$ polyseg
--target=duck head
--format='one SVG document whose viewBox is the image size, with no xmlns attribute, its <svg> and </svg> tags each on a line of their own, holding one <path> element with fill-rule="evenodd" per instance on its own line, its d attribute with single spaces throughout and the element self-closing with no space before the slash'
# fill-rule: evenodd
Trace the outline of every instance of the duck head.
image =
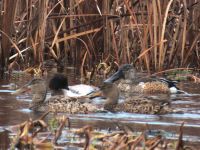
<svg viewBox="0 0 200 150">
<path fill-rule="evenodd" d="M 69 90 L 68 84 L 68 80 L 67 77 L 62 74 L 56 74 L 50 79 L 49 84 L 49 88 L 52 90 L 57 90 L 64 89 Z"/>
<path fill-rule="evenodd" d="M 103 82 L 108 82 L 112 83 L 120 79 L 131 79 L 135 78 L 135 70 L 131 64 L 125 64 L 121 66 L 116 73 L 115 73 L 110 77 Z"/>
<path fill-rule="evenodd" d="M 44 101 L 46 97 L 47 90 L 46 85 L 46 81 L 42 79 L 38 78 L 35 78 L 20 88 L 18 89 L 14 92 L 11 94 L 18 95 L 22 93 L 25 93 L 29 91 L 31 91 L 32 95 L 33 95 L 32 102 L 33 103 L 37 103 L 44 102 Z"/>
</svg>

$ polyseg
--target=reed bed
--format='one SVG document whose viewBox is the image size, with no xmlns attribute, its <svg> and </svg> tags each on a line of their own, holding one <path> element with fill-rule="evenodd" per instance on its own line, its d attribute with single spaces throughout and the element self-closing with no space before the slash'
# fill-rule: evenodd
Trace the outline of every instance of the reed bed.
<svg viewBox="0 0 200 150">
<path fill-rule="evenodd" d="M 0 3 L 0 32 L 1 36 L 0 41 L 0 55 L 1 59 L 0 68 L 4 73 L 4 70 L 22 69 L 32 66 L 40 66 L 45 61 L 53 58 L 58 65 L 75 64 L 79 66 L 91 69 L 100 63 L 116 64 L 133 63 L 139 69 L 150 71 L 160 71 L 180 67 L 199 68 L 200 64 L 199 49 L 199 44 L 200 34 L 199 29 L 200 21 L 199 23 L 200 11 L 199 13 L 200 0 L 193 1 L 187 0 L 154 0 L 150 1 L 146 0 L 141 1 L 139 0 L 78 0 L 71 1 L 57 0 L 33 0 L 29 1 L 19 0 L 2 0 Z"/>
<path fill-rule="evenodd" d="M 103 150 L 116 150 L 114 149 L 122 150 L 126 149 L 135 150 L 149 149 L 150 150 L 156 149 L 157 150 L 178 150 L 185 149 L 196 150 L 197 147 L 190 145 L 183 140 L 183 129 L 184 123 L 181 123 L 177 139 L 173 140 L 167 139 L 165 135 L 160 131 L 158 134 L 153 136 L 148 134 L 148 130 L 140 131 L 131 131 L 131 129 L 125 126 L 124 129 L 112 131 L 104 130 L 98 130 L 93 127 L 89 125 L 84 126 L 79 128 L 70 128 L 70 118 L 66 116 L 62 116 L 51 119 L 48 124 L 44 119 L 48 113 L 48 112 L 39 118 L 35 120 L 30 119 L 20 124 L 11 127 L 12 131 L 11 141 L 11 149 L 64 149 L 68 149 L 73 148 L 73 149 L 96 150 L 100 149 Z"/>
</svg>

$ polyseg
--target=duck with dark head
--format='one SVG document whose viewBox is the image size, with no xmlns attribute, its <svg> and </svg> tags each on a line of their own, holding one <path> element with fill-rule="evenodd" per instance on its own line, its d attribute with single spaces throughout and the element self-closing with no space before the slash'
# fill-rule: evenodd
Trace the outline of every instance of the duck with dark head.
<svg viewBox="0 0 200 150">
<path fill-rule="evenodd" d="M 51 91 L 52 95 L 50 98 L 46 99 L 47 91 L 47 84 L 45 80 L 40 78 L 36 78 L 30 81 L 30 82 L 14 92 L 15 93 L 12 93 L 17 95 L 24 92 L 31 91 L 32 93 L 32 101 L 30 106 L 30 110 L 31 109 L 35 111 L 47 111 L 57 112 L 78 113 L 86 113 L 94 111 L 96 109 L 97 111 L 97 108 L 93 105 L 87 102 L 91 100 L 85 96 L 95 90 L 99 88 L 91 87 L 88 85 L 80 85 L 80 88 L 78 85 L 72 86 L 68 86 L 68 82 L 66 77 L 64 75 L 60 74 L 55 74 L 49 83 L 49 87 Z"/>
<path fill-rule="evenodd" d="M 158 78 L 142 77 L 144 78 L 138 77 L 138 74 L 133 66 L 129 64 L 125 64 L 120 67 L 117 72 L 107 79 L 105 82 L 112 82 L 112 83 L 117 81 L 120 80 L 118 84 L 118 87 L 121 91 L 126 92 L 145 93 L 163 93 L 172 94 L 182 92 L 176 86 L 177 82 L 175 81 L 168 80 L 163 78 Z"/>
<path fill-rule="evenodd" d="M 50 89 L 55 93 L 51 97 L 46 99 L 47 90 L 46 81 L 42 79 L 37 78 L 32 80 L 27 84 L 13 93 L 17 94 L 31 90 L 33 96 L 32 101 L 30 108 L 35 111 L 45 111 L 58 112 L 73 113 L 71 114 L 78 113 L 89 113 L 100 112 L 104 110 L 108 111 L 117 112 L 121 111 L 126 112 L 136 113 L 157 114 L 170 112 L 168 108 L 162 103 L 154 102 L 150 100 L 138 97 L 132 97 L 127 99 L 122 103 L 118 103 L 120 92 L 115 83 L 109 82 L 104 82 L 103 86 L 95 92 L 100 92 L 106 98 L 106 102 L 102 105 L 98 105 L 88 102 L 88 97 L 84 96 L 75 97 L 71 97 L 64 94 L 66 90 L 70 89 L 67 81 L 63 75 L 56 75 L 50 80 L 49 85 Z"/>
</svg>

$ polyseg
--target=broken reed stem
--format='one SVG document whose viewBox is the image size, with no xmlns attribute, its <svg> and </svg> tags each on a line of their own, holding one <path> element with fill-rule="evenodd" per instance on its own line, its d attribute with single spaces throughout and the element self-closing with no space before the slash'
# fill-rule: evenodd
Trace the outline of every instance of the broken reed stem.
<svg viewBox="0 0 200 150">
<path fill-rule="evenodd" d="M 57 140 L 58 140 L 62 133 L 62 131 L 67 121 L 67 117 L 64 117 L 61 122 L 60 125 L 56 131 L 53 141 L 54 144 L 57 144 Z"/>
<path fill-rule="evenodd" d="M 176 150 L 180 150 L 184 149 L 184 146 L 182 138 L 183 138 L 183 130 L 184 122 L 182 122 L 182 123 L 179 130 L 179 135 L 178 142 L 176 148 Z"/>
<path fill-rule="evenodd" d="M 48 111 L 45 113 L 40 117 L 39 118 L 38 120 L 42 120 L 51 112 L 49 111 Z"/>
<path fill-rule="evenodd" d="M 144 140 L 144 134 L 143 132 L 140 136 L 136 137 L 137 138 L 133 140 L 128 143 L 129 146 L 130 144 L 131 148 L 131 149 L 135 149 L 139 143 L 143 140 Z"/>
<path fill-rule="evenodd" d="M 150 75 L 152 76 L 160 74 L 167 72 L 168 72 L 176 70 L 200 70 L 200 69 L 192 68 L 172 68 L 174 69 L 169 69 L 162 71 L 157 72 Z"/>
<path fill-rule="evenodd" d="M 149 149 L 150 150 L 154 150 L 158 145 L 159 144 L 163 141 L 160 139 L 154 143 Z"/>
</svg>

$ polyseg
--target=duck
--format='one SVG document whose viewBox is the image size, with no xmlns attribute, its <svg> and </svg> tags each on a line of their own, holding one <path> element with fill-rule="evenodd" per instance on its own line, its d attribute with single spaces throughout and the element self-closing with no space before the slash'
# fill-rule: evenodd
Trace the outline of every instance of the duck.
<svg viewBox="0 0 200 150">
<path fill-rule="evenodd" d="M 157 102 L 152 101 L 148 99 L 137 97 L 130 97 L 125 100 L 121 103 L 119 103 L 120 90 L 116 84 L 111 82 L 103 82 L 103 85 L 97 90 L 85 96 L 75 97 L 71 97 L 64 94 L 63 89 L 61 89 L 65 87 L 64 82 L 65 81 L 52 85 L 55 82 L 50 80 L 49 85 L 51 92 L 54 91 L 51 97 L 47 99 L 47 91 L 46 80 L 39 78 L 35 78 L 23 86 L 12 94 L 18 95 L 22 92 L 31 91 L 32 93 L 32 101 L 29 108 L 35 112 L 44 112 L 49 111 L 55 113 L 81 114 L 93 113 L 102 112 L 127 112 L 132 113 L 155 114 L 161 114 L 169 112 L 169 111 L 163 103 Z M 104 97 L 106 100 L 101 103 L 100 105 L 92 103 L 90 98 L 95 95 Z M 51 78 L 54 79 L 56 78 Z"/>
<path fill-rule="evenodd" d="M 130 64 L 125 64 L 120 67 L 119 67 L 118 71 L 114 73 L 114 74 L 104 81 L 105 82 L 111 82 L 113 83 L 119 81 L 118 84 L 118 88 L 123 92 L 141 93 L 152 94 L 160 93 L 171 94 L 181 93 L 182 91 L 175 85 L 179 82 L 177 81 L 169 80 L 164 78 L 150 77 L 139 78 L 135 68 Z"/>
<path fill-rule="evenodd" d="M 56 74 L 50 79 L 49 84 L 49 88 L 52 92 L 52 95 L 56 94 L 57 92 L 59 93 L 61 89 L 62 91 L 65 96 L 74 97 L 79 97 L 87 95 L 99 89 L 98 88 L 98 87 L 93 86 L 91 85 L 81 84 L 69 86 L 68 83 L 68 79 L 65 75 L 61 74 L 57 73 L 59 74 Z"/>
<path fill-rule="evenodd" d="M 170 103 L 165 101 L 156 101 L 153 99 L 146 98 L 142 96 L 133 96 L 125 97 L 123 100 L 123 102 L 119 103 L 120 90 L 116 84 L 111 82 L 104 82 L 104 83 L 101 88 L 100 88 L 103 96 L 107 98 L 107 99 L 103 107 L 104 109 L 104 110 L 112 112 L 125 112 L 130 113 L 149 114 L 164 114 L 173 112 L 173 111 L 170 107 Z"/>
<path fill-rule="evenodd" d="M 86 95 L 93 91 L 98 89 L 95 87 L 91 87 L 88 85 L 81 84 L 81 85 L 68 86 L 68 82 L 66 77 L 61 74 L 57 74 L 53 76 L 49 82 L 49 88 L 51 91 L 51 97 L 47 99 L 47 83 L 48 82 L 43 79 L 39 78 L 35 78 L 11 94 L 16 95 L 18 95 L 22 93 L 24 93 L 28 91 L 31 91 L 32 95 L 32 100 L 29 108 L 34 111 L 42 112 L 46 111 L 55 112 L 64 112 L 72 114 L 79 113 L 87 113 L 95 111 L 97 111 L 98 108 L 95 107 L 95 105 L 91 104 L 89 99 Z M 80 89 L 83 88 L 82 90 Z"/>
</svg>

